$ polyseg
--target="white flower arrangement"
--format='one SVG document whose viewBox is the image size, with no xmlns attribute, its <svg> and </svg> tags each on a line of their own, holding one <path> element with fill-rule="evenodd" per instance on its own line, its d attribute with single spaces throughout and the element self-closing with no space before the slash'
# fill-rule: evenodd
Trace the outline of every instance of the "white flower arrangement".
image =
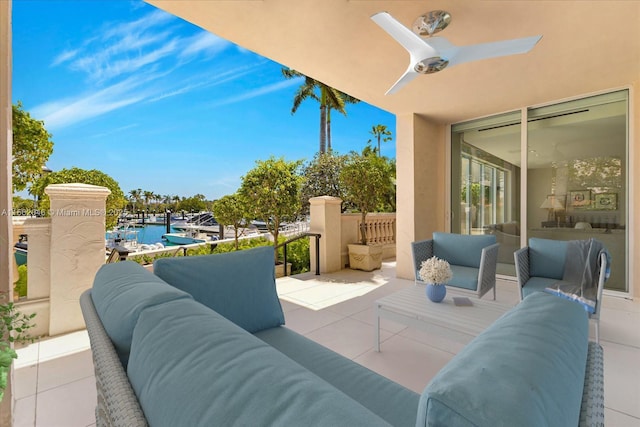
<svg viewBox="0 0 640 427">
<path fill-rule="evenodd" d="M 422 262 L 419 274 L 420 278 L 425 282 L 429 284 L 438 284 L 445 285 L 452 277 L 452 272 L 449 263 L 445 260 L 440 259 L 434 256 L 423 262 Z"/>
</svg>

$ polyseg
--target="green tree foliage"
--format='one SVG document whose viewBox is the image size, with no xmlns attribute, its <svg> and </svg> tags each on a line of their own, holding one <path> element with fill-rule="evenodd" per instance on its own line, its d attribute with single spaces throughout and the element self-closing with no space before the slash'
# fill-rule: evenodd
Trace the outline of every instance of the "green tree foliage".
<svg viewBox="0 0 640 427">
<path fill-rule="evenodd" d="M 268 230 L 274 237 L 274 245 L 278 240 L 279 228 L 284 221 L 293 220 L 300 209 L 300 189 L 302 178 L 298 173 L 301 165 L 301 161 L 287 161 L 282 158 L 277 159 L 272 157 L 265 161 L 256 161 L 256 166 L 243 177 L 239 193 L 246 201 L 251 217 L 261 219 L 266 223 Z"/>
<path fill-rule="evenodd" d="M 309 236 L 290 243 L 287 247 L 287 262 L 291 263 L 291 274 L 297 274 L 309 271 L 310 265 L 310 252 L 309 250 L 310 240 Z M 282 247 L 279 251 L 280 256 L 283 252 Z"/>
<path fill-rule="evenodd" d="M 353 152 L 348 156 L 345 164 L 340 173 L 340 181 L 345 193 L 346 200 L 354 204 L 361 213 L 361 244 L 365 245 L 367 244 L 365 223 L 367 214 L 376 210 L 382 204 L 385 192 L 389 188 L 391 177 L 383 159 L 376 155 L 372 154 L 364 154 Z"/>
<path fill-rule="evenodd" d="M 392 140 L 392 134 L 385 125 L 379 124 L 372 127 L 370 134 L 374 136 L 374 137 L 377 142 L 377 153 L 380 157 L 381 153 L 381 142 L 387 142 Z M 367 142 L 372 143 L 372 139 Z"/>
<path fill-rule="evenodd" d="M 232 195 L 226 195 L 216 201 L 213 205 L 213 211 L 214 215 L 221 228 L 228 224 L 234 228 L 235 249 L 239 250 L 239 245 L 238 241 L 240 230 L 246 222 L 247 214 L 247 209 L 246 204 L 239 194 L 236 193 Z"/>
<path fill-rule="evenodd" d="M 27 265 L 26 264 L 18 266 L 18 280 L 14 284 L 14 290 L 18 293 L 19 297 L 26 297 L 27 295 L 28 276 L 27 275 Z"/>
<path fill-rule="evenodd" d="M 291 112 L 293 115 L 297 110 L 303 101 L 310 99 L 317 101 L 320 107 L 320 120 L 319 153 L 327 153 L 327 141 L 331 140 L 330 133 L 330 111 L 335 110 L 346 115 L 345 104 L 350 103 L 357 103 L 359 100 L 346 94 L 323 83 L 292 69 L 282 68 L 282 75 L 287 79 L 303 77 L 304 81 L 297 91 L 294 96 Z M 329 150 L 331 149 L 329 142 Z"/>
<path fill-rule="evenodd" d="M 205 210 L 207 206 L 205 196 L 201 194 L 196 194 L 196 195 L 189 197 L 181 199 L 177 206 L 177 211 L 194 212 L 199 212 Z"/>
<path fill-rule="evenodd" d="M 110 176 L 98 170 L 88 170 L 75 167 L 68 169 L 64 169 L 44 175 L 34 183 L 32 192 L 40 199 L 38 209 L 42 211 L 48 211 L 50 207 L 49 197 L 43 192 L 48 184 L 80 183 L 100 186 L 108 188 L 111 192 L 106 200 L 106 212 L 105 221 L 107 229 L 114 228 L 117 224 L 119 215 L 124 207 L 126 202 L 126 198 L 118 183 Z"/>
<path fill-rule="evenodd" d="M 19 216 L 26 216 L 30 214 L 35 208 L 34 204 L 34 200 L 32 199 L 23 198 L 19 196 L 13 196 L 13 200 L 12 204 L 14 215 Z"/>
<path fill-rule="evenodd" d="M 21 102 L 12 106 L 13 135 L 12 158 L 13 190 L 16 192 L 24 190 L 28 184 L 32 183 L 38 179 L 42 172 L 42 168 L 53 151 L 53 146 L 52 135 L 46 131 L 43 121 L 36 120 L 31 117 L 29 113 L 23 110 Z"/>
<path fill-rule="evenodd" d="M 5 294 L 0 295 L 0 395 L 0 401 L 2 400 L 7 384 L 7 379 L 13 359 L 17 359 L 17 354 L 11 346 L 12 343 L 20 343 L 24 344 L 33 342 L 34 338 L 29 334 L 29 330 L 36 325 L 31 322 L 36 315 L 35 313 L 29 315 L 23 314 L 16 309 L 15 305 L 11 302 L 3 302 L 7 299 Z"/>
<path fill-rule="evenodd" d="M 385 156 L 379 156 L 375 148 L 368 144 L 362 151 L 362 156 L 372 156 L 377 157 L 380 163 L 381 167 L 385 172 L 385 176 L 389 178 L 385 181 L 386 185 L 382 192 L 383 193 L 376 211 L 381 212 L 395 212 L 396 208 L 396 166 L 395 159 L 392 159 Z M 352 209 L 352 207 L 348 207 L 348 209 Z"/>
<path fill-rule="evenodd" d="M 341 188 L 339 178 L 340 172 L 346 160 L 346 156 L 330 152 L 328 153 L 318 153 L 314 156 L 313 160 L 304 166 L 302 171 L 303 181 L 301 189 L 301 198 L 302 214 L 309 214 L 309 199 L 313 197 L 322 196 L 330 196 L 344 198 L 344 193 Z"/>
</svg>

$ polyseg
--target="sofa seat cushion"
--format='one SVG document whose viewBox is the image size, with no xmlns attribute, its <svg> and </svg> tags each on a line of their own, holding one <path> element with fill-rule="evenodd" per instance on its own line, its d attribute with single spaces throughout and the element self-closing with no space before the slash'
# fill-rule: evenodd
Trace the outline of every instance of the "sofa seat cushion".
<svg viewBox="0 0 640 427">
<path fill-rule="evenodd" d="M 508 312 L 472 341 L 437 374 L 425 389 L 421 397 L 417 426 L 567 426 L 578 426 L 585 376 L 588 342 L 588 320 L 586 312 L 579 305 L 543 292 L 537 292 L 528 296 L 517 306 Z"/>
<path fill-rule="evenodd" d="M 414 392 L 311 340 L 285 327 L 277 327 L 257 332 L 256 336 L 349 396 L 394 426 L 415 426 L 418 403 L 420 395 Z"/>
<path fill-rule="evenodd" d="M 525 284 L 522 289 L 523 298 L 535 292 L 543 292 L 546 288 L 556 284 L 559 280 L 542 277 L 531 277 Z"/>
<path fill-rule="evenodd" d="M 563 278 L 568 241 L 534 238 L 529 238 L 529 244 L 530 276 L 543 277 L 560 280 Z"/>
<path fill-rule="evenodd" d="M 275 277 L 274 250 L 272 246 L 214 255 L 158 259 L 154 264 L 154 273 L 172 285 L 193 295 L 194 299 L 217 312 L 251 333 L 285 324 L 284 315 L 276 292 Z"/>
<path fill-rule="evenodd" d="M 190 300 L 178 300 L 147 309 L 141 315 L 134 331 L 131 353 L 127 374 L 150 426 L 156 427 L 169 426 L 295 426 L 303 422 L 321 426 L 388 426 L 386 422 L 349 397 L 264 342 L 198 302 Z"/>
<path fill-rule="evenodd" d="M 464 235 L 449 233 L 435 232 L 433 235 L 433 252 L 434 256 L 445 260 L 452 264 L 469 267 L 479 268 L 482 254 L 482 249 L 497 242 L 495 235 Z"/>
<path fill-rule="evenodd" d="M 477 289 L 479 269 L 477 268 L 468 267 L 457 265 L 451 265 L 452 275 L 451 279 L 447 285 L 455 287 L 462 288 L 475 291 Z"/>
<path fill-rule="evenodd" d="M 113 343 L 121 363 L 126 367 L 130 349 L 133 331 L 135 325 L 141 312 L 147 307 L 178 299 L 193 299 L 189 294 L 168 284 L 135 262 L 126 261 L 103 265 L 96 274 L 92 288 L 91 295 L 95 308 L 108 335 Z"/>
</svg>

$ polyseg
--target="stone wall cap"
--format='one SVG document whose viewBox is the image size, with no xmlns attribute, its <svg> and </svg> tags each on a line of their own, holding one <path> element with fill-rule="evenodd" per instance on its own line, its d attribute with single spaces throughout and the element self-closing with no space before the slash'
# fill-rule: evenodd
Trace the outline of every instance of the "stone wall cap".
<svg viewBox="0 0 640 427">
<path fill-rule="evenodd" d="M 112 192 L 106 187 L 80 183 L 66 183 L 64 184 L 50 184 L 45 189 L 45 193 L 51 196 L 65 196 L 73 198 L 92 196 L 101 196 L 106 197 Z"/>
<path fill-rule="evenodd" d="M 24 227 L 29 229 L 29 230 L 42 228 L 43 229 L 47 229 L 52 226 L 51 225 L 51 218 L 29 218 L 24 221 L 23 225 Z"/>
<path fill-rule="evenodd" d="M 310 204 L 320 204 L 329 203 L 338 204 L 342 203 L 342 199 L 338 197 L 328 196 L 317 196 L 319 197 L 314 197 L 309 199 Z"/>
</svg>

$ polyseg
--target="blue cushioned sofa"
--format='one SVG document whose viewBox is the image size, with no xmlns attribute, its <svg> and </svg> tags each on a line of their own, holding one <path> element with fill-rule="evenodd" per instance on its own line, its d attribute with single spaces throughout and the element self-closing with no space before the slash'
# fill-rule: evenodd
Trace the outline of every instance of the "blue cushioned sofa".
<svg viewBox="0 0 640 427">
<path fill-rule="evenodd" d="M 261 248 L 229 254 L 156 260 L 153 274 L 133 262 L 108 263 L 98 271 L 92 288 L 82 295 L 81 304 L 91 342 L 98 394 L 96 417 L 98 426 L 357 426 L 491 426 L 590 425 L 588 419 L 601 420 L 602 408 L 601 347 L 588 344 L 585 312 L 567 301 L 545 294 L 531 295 L 463 349 L 428 385 L 421 396 L 310 340 L 283 326 L 284 317 L 275 289 L 272 248 Z"/>
<path fill-rule="evenodd" d="M 419 275 L 420 268 L 423 262 L 434 256 L 449 262 L 453 275 L 447 286 L 454 287 L 463 292 L 471 292 L 479 298 L 493 288 L 493 299 L 496 299 L 496 270 L 499 245 L 496 241 L 496 235 L 465 235 L 450 233 L 435 232 L 432 239 L 412 242 L 412 250 L 416 283 L 423 283 Z"/>
</svg>

